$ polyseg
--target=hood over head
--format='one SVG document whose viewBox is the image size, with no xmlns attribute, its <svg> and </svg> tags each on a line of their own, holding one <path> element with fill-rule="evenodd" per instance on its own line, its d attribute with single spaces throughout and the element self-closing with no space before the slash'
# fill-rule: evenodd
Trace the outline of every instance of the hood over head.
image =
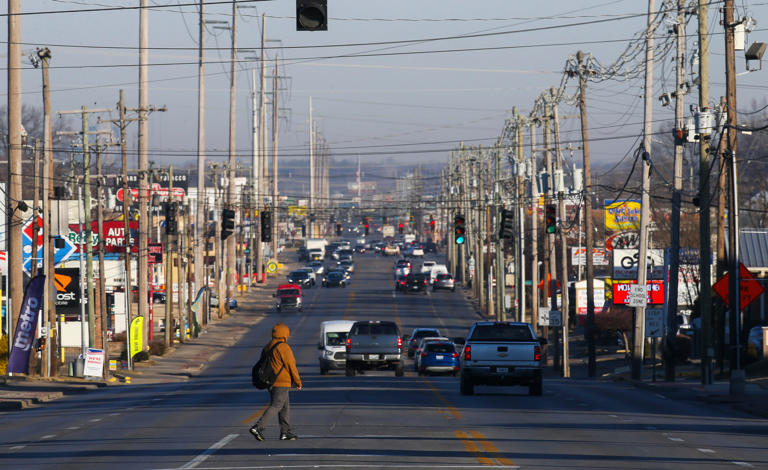
<svg viewBox="0 0 768 470">
<path fill-rule="evenodd" d="M 273 326 L 272 333 L 272 339 L 278 340 L 287 341 L 290 335 L 290 330 L 285 324 L 278 323 Z"/>
</svg>

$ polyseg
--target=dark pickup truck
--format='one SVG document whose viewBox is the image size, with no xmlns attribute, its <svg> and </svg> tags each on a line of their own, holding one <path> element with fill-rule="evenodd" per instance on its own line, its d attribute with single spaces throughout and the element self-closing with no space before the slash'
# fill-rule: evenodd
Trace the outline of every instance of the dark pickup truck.
<svg viewBox="0 0 768 470">
<path fill-rule="evenodd" d="M 346 340 L 346 376 L 354 376 L 356 372 L 366 370 L 394 370 L 397 377 L 404 376 L 404 367 L 402 355 L 402 338 L 396 323 L 389 321 L 359 321 L 354 323 Z"/>
</svg>

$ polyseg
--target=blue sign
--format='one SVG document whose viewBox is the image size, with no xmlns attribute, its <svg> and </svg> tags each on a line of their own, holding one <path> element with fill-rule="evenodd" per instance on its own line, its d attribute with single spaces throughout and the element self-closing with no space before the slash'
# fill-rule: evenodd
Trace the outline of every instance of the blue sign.
<svg viewBox="0 0 768 470">
<path fill-rule="evenodd" d="M 27 225 L 31 225 L 31 218 L 22 231 L 22 247 L 23 259 L 22 268 L 27 274 L 31 274 L 32 255 L 32 244 L 31 231 Z M 76 247 L 70 241 L 63 237 L 55 236 L 54 239 L 61 239 L 64 243 L 64 248 L 54 248 L 54 266 L 57 266 L 69 259 L 76 250 Z M 42 266 L 43 250 L 42 244 L 38 244 L 36 257 L 38 261 L 38 267 Z"/>
</svg>

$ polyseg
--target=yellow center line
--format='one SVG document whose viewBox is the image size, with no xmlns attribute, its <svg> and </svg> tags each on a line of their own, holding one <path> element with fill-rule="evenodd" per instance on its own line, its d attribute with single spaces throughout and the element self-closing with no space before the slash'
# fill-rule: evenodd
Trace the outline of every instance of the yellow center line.
<svg viewBox="0 0 768 470">
<path fill-rule="evenodd" d="M 269 405 L 268 404 L 263 406 L 260 410 L 242 421 L 241 420 L 241 424 L 247 424 L 251 423 L 263 414 L 266 409 L 267 409 Z"/>
<path fill-rule="evenodd" d="M 485 436 L 481 433 L 477 431 L 469 431 L 473 438 L 479 442 L 485 453 L 502 465 L 511 466 L 515 465 L 512 461 L 502 455 L 498 448 L 494 444 L 487 440 Z"/>
<path fill-rule="evenodd" d="M 461 413 L 451 402 L 447 400 L 433 384 L 426 378 L 422 378 L 422 381 L 430 388 L 433 393 L 442 404 L 446 407 L 448 412 L 456 419 L 465 419 Z"/>
<path fill-rule="evenodd" d="M 355 295 L 355 291 L 350 291 L 348 295 L 347 301 L 344 312 L 343 319 L 345 320 L 349 320 L 348 316 L 350 312 Z"/>
<path fill-rule="evenodd" d="M 471 440 L 467 434 L 463 431 L 456 430 L 455 433 L 456 437 L 461 441 L 465 448 L 467 452 L 473 456 L 480 464 L 484 465 L 491 466 L 495 465 L 492 460 L 484 456 L 476 444 Z"/>
</svg>

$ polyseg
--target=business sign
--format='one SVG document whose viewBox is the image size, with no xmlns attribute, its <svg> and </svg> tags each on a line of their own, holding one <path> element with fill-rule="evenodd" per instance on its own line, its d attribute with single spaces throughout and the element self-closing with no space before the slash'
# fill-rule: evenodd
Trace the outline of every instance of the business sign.
<svg viewBox="0 0 768 470">
<path fill-rule="evenodd" d="M 56 289 L 56 308 L 57 314 L 65 315 L 65 320 L 78 320 L 81 312 L 80 303 L 80 272 L 79 268 L 56 268 L 54 275 L 54 285 Z M 87 296 L 84 303 L 87 305 Z"/>
<path fill-rule="evenodd" d="M 143 350 L 143 316 L 138 316 L 132 320 L 130 328 L 130 344 L 129 346 L 131 358 Z"/>
<path fill-rule="evenodd" d="M 102 223 L 105 252 L 110 253 L 125 253 L 125 225 L 124 221 L 107 221 Z M 91 250 L 97 250 L 99 243 L 101 232 L 100 234 L 98 221 L 91 221 L 91 235 L 90 240 L 85 240 L 82 231 L 84 224 L 69 224 L 69 232 L 65 238 L 68 242 L 74 246 L 76 252 L 80 252 L 80 244 L 90 245 Z M 138 237 L 138 221 L 129 221 L 130 238 L 131 252 L 135 254 L 138 250 L 138 245 L 136 241 Z"/>
<path fill-rule="evenodd" d="M 33 220 L 31 216 L 22 228 L 22 268 L 27 274 L 31 274 L 32 269 L 32 254 L 34 234 L 32 224 Z M 54 248 L 54 266 L 57 266 L 69 259 L 76 250 L 73 244 L 63 238 L 64 244 L 62 248 Z M 37 261 L 37 268 L 42 267 L 42 261 L 44 256 L 43 235 L 42 226 L 43 222 L 42 218 L 38 217 L 37 222 L 38 233 L 37 234 L 37 253 L 35 257 Z M 62 237 L 53 237 L 57 239 Z"/>
<path fill-rule="evenodd" d="M 574 266 L 586 266 L 586 247 L 571 247 L 571 264 Z M 593 248 L 592 250 L 593 266 L 607 266 L 609 263 L 608 258 L 606 255 L 606 250 L 603 248 Z"/>
<path fill-rule="evenodd" d="M 163 264 L 163 243 L 148 243 L 148 263 L 153 264 Z"/>
<path fill-rule="evenodd" d="M 104 350 L 102 349 L 89 348 L 86 353 L 85 358 L 84 370 L 83 373 L 84 377 L 102 377 L 104 364 Z"/>
<path fill-rule="evenodd" d="M 288 213 L 290 217 L 302 217 L 306 216 L 307 208 L 303 206 L 289 206 L 288 209 Z"/>
<path fill-rule="evenodd" d="M 612 234 L 606 239 L 605 248 L 609 252 L 615 249 L 635 249 L 639 248 L 639 233 L 635 231 L 625 231 Z"/>
<path fill-rule="evenodd" d="M 613 252 L 613 278 L 622 280 L 633 279 L 637 278 L 638 272 L 639 250 L 633 249 L 615 249 Z M 664 265 L 664 250 L 660 249 L 649 249 L 647 252 L 647 279 L 663 279 L 665 270 Z"/>
<path fill-rule="evenodd" d="M 168 197 L 169 193 L 169 178 L 167 173 L 156 173 L 153 178 L 152 183 L 149 187 L 149 195 L 144 195 L 151 204 L 152 196 L 156 194 L 162 199 Z M 180 199 L 187 195 L 188 187 L 188 179 L 186 173 L 173 174 L 173 195 L 174 199 Z M 127 174 L 127 185 L 131 195 L 131 201 L 133 205 L 137 204 L 140 196 L 139 191 L 139 179 L 137 174 Z M 122 176 L 116 177 L 116 197 L 121 207 L 124 200 Z"/>
<path fill-rule="evenodd" d="M 45 276 L 39 275 L 32 279 L 25 290 L 23 301 L 21 307 L 20 313 L 14 335 L 12 346 L 7 366 L 7 373 L 28 373 L 29 360 L 30 353 L 36 336 L 36 328 L 39 314 L 42 307 L 42 297 L 45 284 Z"/>
<path fill-rule="evenodd" d="M 642 205 L 640 200 L 605 200 L 605 229 L 618 231 L 629 230 L 639 230 L 640 226 L 641 210 Z"/>
<path fill-rule="evenodd" d="M 652 305 L 663 305 L 665 301 L 665 297 L 664 280 L 650 280 L 646 282 L 647 302 L 645 303 Z M 633 284 L 636 284 L 636 280 L 631 281 L 617 281 L 613 283 L 613 302 L 617 305 L 628 305 L 630 293 Z"/>
<path fill-rule="evenodd" d="M 579 315 L 587 315 L 587 289 L 588 285 L 586 280 L 575 282 L 576 300 L 576 313 Z M 601 280 L 593 280 L 593 297 L 594 311 L 596 314 L 602 312 L 605 301 L 605 283 Z"/>
</svg>

